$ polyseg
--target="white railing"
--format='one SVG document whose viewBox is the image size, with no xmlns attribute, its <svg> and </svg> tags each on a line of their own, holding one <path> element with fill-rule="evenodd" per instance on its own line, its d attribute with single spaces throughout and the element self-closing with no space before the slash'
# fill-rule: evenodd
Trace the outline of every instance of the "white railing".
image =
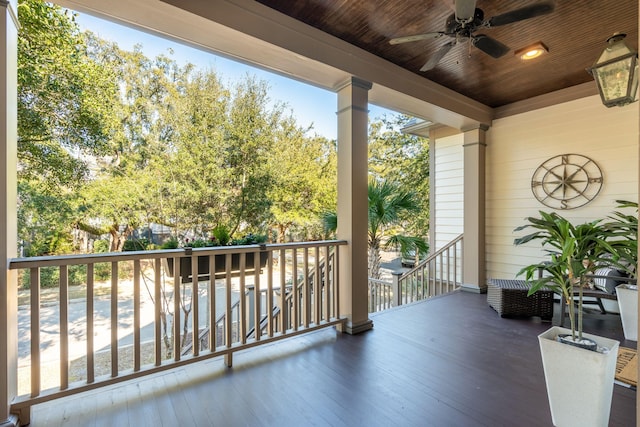
<svg viewBox="0 0 640 427">
<path fill-rule="evenodd" d="M 379 279 L 369 278 L 368 280 L 369 302 L 369 313 L 377 312 L 391 308 L 393 305 L 393 283 Z"/>
<path fill-rule="evenodd" d="M 338 250 L 346 241 L 320 241 L 299 243 L 150 251 L 13 259 L 9 266 L 31 282 L 28 304 L 19 308 L 19 397 L 11 404 L 11 410 L 20 414 L 21 423 L 28 423 L 31 405 L 157 372 L 208 358 L 223 356 L 227 366 L 232 366 L 232 353 L 243 349 L 342 323 L 346 320 L 339 312 Z M 40 278 L 45 269 L 55 269 L 59 275 L 59 285 L 54 291 L 54 301 L 43 304 Z M 83 269 L 82 286 L 70 286 L 70 269 Z M 103 283 L 96 279 L 98 270 L 104 273 L 106 267 L 107 281 Z"/>
<path fill-rule="evenodd" d="M 463 261 L 462 252 L 463 234 L 459 236 L 421 262 L 413 268 L 405 273 L 392 273 L 393 281 L 389 282 L 369 278 L 369 312 L 375 312 L 444 294 L 454 291 L 461 286 Z"/>
</svg>

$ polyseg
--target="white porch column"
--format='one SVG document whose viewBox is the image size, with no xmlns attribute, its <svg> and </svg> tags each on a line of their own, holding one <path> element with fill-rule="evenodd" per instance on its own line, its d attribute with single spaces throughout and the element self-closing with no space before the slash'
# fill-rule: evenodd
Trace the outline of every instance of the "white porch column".
<svg viewBox="0 0 640 427">
<path fill-rule="evenodd" d="M 3 36 L 0 43 L 0 251 L 0 335 L 2 342 L 0 354 L 0 427 L 15 426 L 17 421 L 9 412 L 9 405 L 17 393 L 17 281 L 15 271 L 8 271 L 8 259 L 16 257 L 17 239 L 17 191 L 16 174 L 17 152 L 17 28 L 17 0 L 0 0 L 0 10 L 2 14 L 0 21 L 0 30 Z"/>
<path fill-rule="evenodd" d="M 486 149 L 485 136 L 486 127 L 464 131 L 464 204 L 463 277 L 463 290 L 481 293 L 486 292 L 485 239 L 485 153 Z"/>
<path fill-rule="evenodd" d="M 340 294 L 340 315 L 348 315 L 348 321 L 343 331 L 353 335 L 373 328 L 373 323 L 368 317 L 368 271 L 367 267 L 368 215 L 368 91 L 373 87 L 371 83 L 353 77 L 338 89 L 338 198 L 337 215 L 338 219 L 337 238 L 348 241 L 348 246 L 340 248 L 339 266 Z"/>
</svg>

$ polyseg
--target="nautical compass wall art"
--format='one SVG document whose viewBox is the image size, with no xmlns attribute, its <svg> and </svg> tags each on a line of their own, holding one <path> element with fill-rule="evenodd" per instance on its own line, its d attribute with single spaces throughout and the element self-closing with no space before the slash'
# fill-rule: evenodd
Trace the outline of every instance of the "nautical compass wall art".
<svg viewBox="0 0 640 427">
<path fill-rule="evenodd" d="M 532 191 L 537 200 L 546 206 L 555 209 L 574 209 L 586 204 L 595 198 L 600 191 L 603 183 L 603 177 L 601 169 L 592 159 L 578 154 L 563 154 L 551 158 L 540 165 L 533 174 L 531 184 Z"/>
</svg>

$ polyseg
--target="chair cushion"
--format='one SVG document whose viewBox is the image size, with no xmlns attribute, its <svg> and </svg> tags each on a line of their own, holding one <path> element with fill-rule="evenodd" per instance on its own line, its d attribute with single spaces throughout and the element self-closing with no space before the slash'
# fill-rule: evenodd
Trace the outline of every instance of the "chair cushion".
<svg viewBox="0 0 640 427">
<path fill-rule="evenodd" d="M 595 287 L 600 290 L 607 293 L 612 294 L 615 292 L 615 287 L 620 284 L 624 282 L 625 273 L 616 269 L 610 268 L 600 268 L 595 271 L 593 275 L 600 276 L 609 276 L 607 277 L 595 277 L 593 280 Z"/>
</svg>

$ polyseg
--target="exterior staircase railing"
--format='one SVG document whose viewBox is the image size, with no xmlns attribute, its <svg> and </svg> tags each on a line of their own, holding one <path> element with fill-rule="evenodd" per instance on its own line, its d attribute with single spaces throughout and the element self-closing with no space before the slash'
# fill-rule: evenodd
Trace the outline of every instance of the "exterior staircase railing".
<svg viewBox="0 0 640 427">
<path fill-rule="evenodd" d="M 413 268 L 405 273 L 399 272 L 392 273 L 393 279 L 391 283 L 371 278 L 369 280 L 369 312 L 375 312 L 448 293 L 460 288 L 462 279 L 462 272 L 463 260 L 462 251 L 463 235 L 461 234 L 418 264 Z"/>
</svg>

